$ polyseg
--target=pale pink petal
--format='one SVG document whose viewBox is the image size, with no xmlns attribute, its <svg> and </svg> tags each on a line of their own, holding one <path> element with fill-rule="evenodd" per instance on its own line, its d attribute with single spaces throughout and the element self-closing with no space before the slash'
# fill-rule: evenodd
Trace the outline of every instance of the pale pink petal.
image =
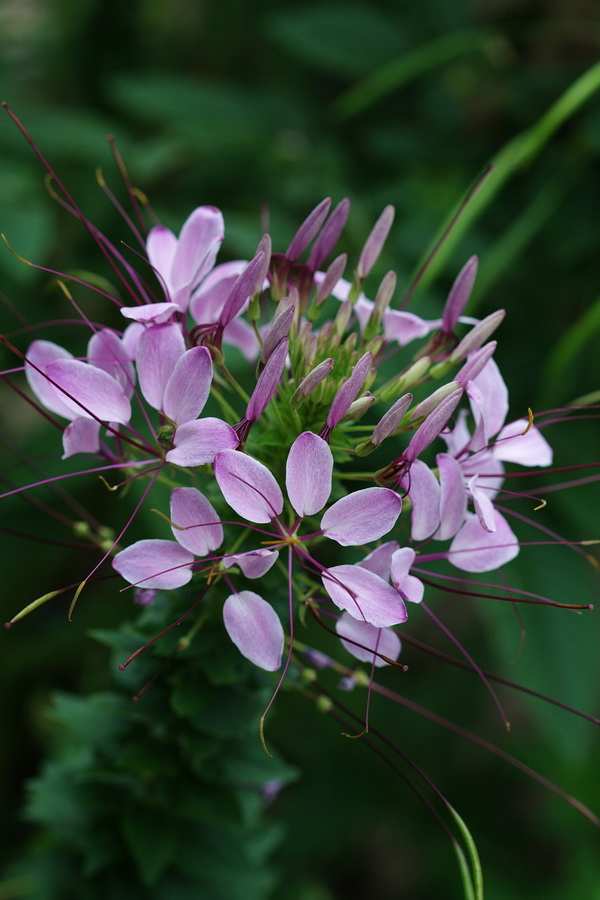
<svg viewBox="0 0 600 900">
<path fill-rule="evenodd" d="M 233 428 L 221 420 L 213 417 L 206 417 L 195 421 L 185 423 L 176 429 L 173 440 L 173 447 L 166 455 L 166 461 L 172 464 L 184 467 L 194 467 L 213 462 L 217 453 L 224 450 L 235 449 L 239 443 L 239 439 Z"/>
<path fill-rule="evenodd" d="M 179 236 L 171 270 L 171 281 L 175 289 L 196 285 L 212 268 L 219 248 L 224 236 L 224 223 L 222 214 L 216 207 L 204 206 L 194 210 L 183 225 Z"/>
<path fill-rule="evenodd" d="M 377 628 L 363 621 L 359 621 L 345 611 L 335 625 L 336 631 L 345 649 L 354 657 L 363 662 L 373 663 L 377 668 L 389 664 L 380 656 L 384 656 L 396 661 L 401 651 L 401 643 L 396 632 L 389 628 Z"/>
<path fill-rule="evenodd" d="M 252 522 L 259 523 L 268 523 L 283 511 L 283 495 L 273 475 L 264 465 L 246 454 L 235 450 L 226 450 L 217 454 L 214 461 L 214 470 L 216 479 L 227 503 L 240 515 Z"/>
<path fill-rule="evenodd" d="M 248 261 L 238 260 L 216 266 L 204 279 L 199 288 L 195 291 L 190 303 L 190 312 L 196 324 L 209 324 L 217 321 L 227 299 L 237 279 L 247 266 Z"/>
<path fill-rule="evenodd" d="M 65 391 L 64 402 L 72 410 L 71 417 L 95 418 L 105 421 L 127 424 L 131 416 L 131 405 L 120 384 L 103 370 L 77 360 L 64 359 L 48 364 L 47 369 L 48 376 Z"/>
<path fill-rule="evenodd" d="M 477 485 L 479 475 L 474 475 L 469 481 L 469 489 L 473 502 L 476 514 L 480 524 L 483 529 L 488 532 L 492 532 L 496 530 L 495 523 L 495 510 L 491 499 L 484 489 Z"/>
<path fill-rule="evenodd" d="M 281 664 L 284 642 L 283 628 L 275 610 L 264 599 L 254 592 L 245 590 L 229 596 L 224 603 L 223 616 L 225 627 L 230 638 L 244 657 L 248 659 L 257 666 L 267 671 L 277 671 Z"/>
<path fill-rule="evenodd" d="M 120 311 L 125 318 L 148 325 L 154 325 L 163 324 L 169 321 L 178 310 L 177 304 L 170 302 L 158 302 L 132 307 L 122 307 Z"/>
<path fill-rule="evenodd" d="M 445 540 L 454 536 L 464 521 L 467 508 L 467 500 L 463 470 L 455 458 L 447 454 L 437 454 L 436 461 L 439 469 L 440 485 L 440 527 L 435 539 Z"/>
<path fill-rule="evenodd" d="M 387 340 L 396 341 L 401 348 L 416 339 L 424 337 L 440 326 L 442 320 L 425 320 L 412 313 L 390 309 L 385 312 L 383 320 L 384 334 Z"/>
<path fill-rule="evenodd" d="M 124 353 L 128 359 L 135 360 L 137 353 L 137 347 L 139 339 L 145 330 L 145 328 L 143 324 L 139 322 L 133 322 L 126 327 L 122 335 L 122 348 Z"/>
<path fill-rule="evenodd" d="M 135 384 L 135 372 L 131 359 L 125 351 L 121 338 L 114 332 L 108 329 L 103 329 L 94 334 L 88 343 L 87 354 L 87 361 L 111 375 L 120 385 L 128 398 L 132 396 Z"/>
<path fill-rule="evenodd" d="M 62 458 L 65 459 L 78 453 L 94 453 L 98 452 L 100 448 L 99 437 L 100 423 L 92 419 L 79 417 L 74 419 L 65 429 L 63 433 L 63 448 L 64 452 Z"/>
<path fill-rule="evenodd" d="M 376 540 L 388 533 L 395 523 L 401 511 L 402 501 L 398 494 L 387 488 L 372 487 L 353 492 L 334 503 L 325 513 L 321 521 L 321 528 L 326 536 L 344 546 L 352 546 Z"/>
<path fill-rule="evenodd" d="M 486 531 L 482 528 L 476 515 L 468 514 L 465 523 L 452 542 L 448 554 L 449 561 L 457 568 L 470 572 L 485 572 L 494 570 L 514 559 L 519 554 L 519 543 L 504 518 L 499 512 L 495 510 L 495 522 L 496 530 L 491 533 Z"/>
<path fill-rule="evenodd" d="M 331 492 L 333 464 L 333 457 L 327 442 L 317 435 L 308 431 L 302 433 L 294 442 L 289 452 L 286 465 L 286 484 L 288 496 L 293 507 L 299 516 L 314 515 L 324 507 Z"/>
<path fill-rule="evenodd" d="M 508 411 L 508 392 L 504 381 L 497 365 L 491 358 L 474 380 L 483 397 L 483 412 L 486 422 L 487 439 L 498 433 L 504 424 Z M 474 407 L 473 414 L 477 419 L 477 412 Z"/>
<path fill-rule="evenodd" d="M 149 326 L 140 337 L 138 342 L 136 358 L 139 383 L 143 395 L 149 405 L 158 410 L 162 409 L 164 390 L 178 360 L 185 353 L 185 344 L 180 326 L 174 323 Z"/>
<path fill-rule="evenodd" d="M 173 541 L 158 539 L 147 539 L 138 542 L 116 554 L 112 562 L 113 568 L 131 584 L 135 584 L 141 587 L 169 590 L 178 588 L 188 583 L 192 577 L 192 565 L 195 557 L 180 544 Z"/>
<path fill-rule="evenodd" d="M 409 574 L 410 567 L 413 565 L 416 554 L 411 548 L 400 548 L 393 553 L 391 564 L 391 579 L 394 586 L 401 595 L 404 600 L 416 603 L 421 603 L 424 595 L 424 585 L 418 578 Z"/>
<path fill-rule="evenodd" d="M 354 618 L 365 621 L 377 627 L 385 627 L 405 622 L 407 617 L 406 607 L 398 592 L 379 576 L 360 566 L 340 565 L 324 571 L 322 581 L 325 589 L 338 608 L 348 611 Z"/>
<path fill-rule="evenodd" d="M 365 557 L 358 565 L 369 570 L 376 574 L 381 578 L 388 581 L 390 577 L 392 554 L 400 547 L 396 541 L 389 541 L 378 547 Z"/>
<path fill-rule="evenodd" d="M 191 487 L 173 489 L 170 496 L 170 515 L 173 533 L 178 543 L 197 556 L 203 557 L 218 548 L 223 540 L 223 530 L 217 513 L 212 505 L 204 495 L 196 489 Z"/>
<path fill-rule="evenodd" d="M 477 474 L 481 476 L 481 486 L 485 487 L 487 495 L 492 499 L 494 498 L 503 484 L 505 472 L 503 463 L 494 456 L 492 450 L 483 450 L 464 458 L 460 463 L 463 474 L 466 479 L 470 478 L 472 475 Z"/>
<path fill-rule="evenodd" d="M 274 565 L 278 558 L 280 552 L 264 549 L 265 548 L 242 553 L 229 555 L 223 558 L 223 564 L 227 569 L 235 565 L 239 566 L 244 575 L 250 579 L 255 579 L 263 576 Z"/>
<path fill-rule="evenodd" d="M 30 388 L 40 401 L 48 410 L 68 419 L 74 419 L 73 410 L 67 403 L 63 393 L 58 388 L 51 384 L 44 375 L 48 365 L 58 360 L 74 359 L 72 354 L 55 343 L 43 340 L 37 340 L 30 345 L 26 354 L 25 374 Z"/>
<path fill-rule="evenodd" d="M 233 346 L 238 348 L 246 360 L 250 362 L 255 362 L 259 356 L 260 346 L 258 339 L 254 330 L 248 322 L 238 316 L 229 322 L 223 332 L 223 343 Z"/>
<path fill-rule="evenodd" d="M 206 347 L 198 346 L 187 351 L 178 359 L 165 387 L 163 398 L 162 410 L 172 422 L 179 425 L 196 419 L 204 407 L 210 391 L 213 369 L 210 353 Z"/>
<path fill-rule="evenodd" d="M 439 502 L 440 492 L 440 485 L 435 475 L 427 465 L 420 460 L 416 459 L 412 463 L 408 474 L 402 482 L 400 486 L 407 491 L 412 504 L 411 523 L 411 536 L 413 540 L 419 541 L 424 540 L 432 535 L 438 527 L 440 520 Z"/>
<path fill-rule="evenodd" d="M 520 419 L 505 426 L 498 435 L 492 448 L 493 456 L 497 459 L 508 462 L 512 462 L 528 466 L 550 466 L 553 458 L 553 452 L 551 447 L 538 429 L 534 425 L 525 433 L 528 423 L 527 419 Z"/>
<path fill-rule="evenodd" d="M 161 225 L 151 228 L 146 241 L 146 250 L 150 264 L 154 269 L 165 287 L 168 295 L 172 293 L 171 271 L 177 245 L 177 238 L 169 229 Z"/>
</svg>

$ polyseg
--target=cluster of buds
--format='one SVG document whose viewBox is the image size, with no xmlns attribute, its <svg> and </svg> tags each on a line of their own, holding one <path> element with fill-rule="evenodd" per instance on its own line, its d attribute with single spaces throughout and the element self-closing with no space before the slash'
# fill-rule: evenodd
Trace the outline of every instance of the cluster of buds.
<svg viewBox="0 0 600 900">
<path fill-rule="evenodd" d="M 548 467 L 553 451 L 529 415 L 508 423 L 507 389 L 493 357 L 497 342 L 489 340 L 505 314 L 501 310 L 480 321 L 462 316 L 476 278 L 477 258 L 470 258 L 456 277 L 439 320 L 427 321 L 394 305 L 395 273 L 387 272 L 370 301 L 365 294 L 367 278 L 377 261 L 393 221 L 393 207 L 386 207 L 366 241 L 351 280 L 344 280 L 347 255 L 333 256 L 350 210 L 346 199 L 331 212 L 328 198 L 307 216 L 285 252 L 273 253 L 271 236 L 263 236 L 251 261 L 216 262 L 225 233 L 222 213 L 210 205 L 194 209 L 177 236 L 159 223 L 148 231 L 133 227 L 140 246 L 135 265 L 87 220 L 63 187 L 64 204 L 82 220 L 122 281 L 122 296 L 104 293 L 107 311 L 120 310 L 122 329 L 92 322 L 76 307 L 91 332 L 87 347 L 67 348 L 41 338 L 20 349 L 4 338 L 24 363 L 4 376 L 23 370 L 35 403 L 62 428 L 63 458 L 94 458 L 93 473 L 120 470 L 145 485 L 142 496 L 114 541 L 102 544 L 103 556 L 90 577 L 106 562 L 134 589 L 138 603 L 150 603 L 156 590 L 171 591 L 192 583 L 201 597 L 216 596 L 226 632 L 245 658 L 266 671 L 281 669 L 287 629 L 291 654 L 295 617 L 307 606 L 317 618 L 330 617 L 345 650 L 377 667 L 396 661 L 401 649 L 396 629 L 407 621 L 409 607 L 423 603 L 428 565 L 444 559 L 462 572 L 483 573 L 499 569 L 519 553 L 520 543 L 495 502 L 503 491 L 504 463 Z M 129 525 L 158 482 L 171 484 L 168 537 L 127 541 Z M 221 416 L 202 415 L 210 403 Z M 341 564 L 331 543 L 345 549 Z"/>
</svg>

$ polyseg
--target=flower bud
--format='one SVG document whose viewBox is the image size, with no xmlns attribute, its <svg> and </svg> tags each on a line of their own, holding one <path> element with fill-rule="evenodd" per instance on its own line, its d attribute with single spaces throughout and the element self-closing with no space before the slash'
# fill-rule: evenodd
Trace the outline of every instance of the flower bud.
<svg viewBox="0 0 600 900">
<path fill-rule="evenodd" d="M 326 198 L 317 205 L 307 217 L 298 229 L 293 239 L 285 253 L 286 259 L 293 261 L 298 258 L 318 233 L 328 213 L 331 203 L 331 198 Z"/>
<path fill-rule="evenodd" d="M 390 230 L 394 218 L 395 210 L 393 206 L 387 205 L 383 211 L 374 226 L 369 236 L 366 241 L 360 256 L 357 268 L 357 274 L 359 279 L 363 280 L 371 270 L 377 261 Z"/>
<path fill-rule="evenodd" d="M 459 343 L 453 351 L 450 358 L 453 362 L 458 362 L 467 357 L 469 353 L 480 348 L 483 344 L 501 323 L 505 315 L 505 310 L 498 310 L 476 324 Z"/>
<path fill-rule="evenodd" d="M 323 262 L 335 246 L 343 229 L 348 217 L 350 206 L 350 202 L 348 198 L 344 198 L 335 208 L 316 240 L 310 253 L 307 265 L 313 272 L 320 268 Z"/>
</svg>

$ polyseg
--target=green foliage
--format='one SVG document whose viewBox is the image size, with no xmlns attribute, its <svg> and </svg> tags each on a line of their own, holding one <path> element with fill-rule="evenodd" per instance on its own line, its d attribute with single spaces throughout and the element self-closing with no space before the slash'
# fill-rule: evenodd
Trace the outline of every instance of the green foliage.
<svg viewBox="0 0 600 900">
<path fill-rule="evenodd" d="M 153 900 L 198 896 L 212 900 L 267 897 L 274 881 L 267 861 L 281 838 L 280 827 L 267 819 L 262 791 L 269 781 L 283 785 L 293 777 L 293 771 L 279 759 L 267 757 L 258 737 L 258 722 L 273 689 L 273 682 L 241 659 L 236 650 L 220 642 L 219 665 L 213 635 L 201 632 L 195 641 L 164 664 L 165 648 L 160 645 L 146 653 L 117 679 L 119 687 L 80 698 L 61 693 L 54 698 L 51 715 L 54 726 L 54 757 L 30 786 L 26 817 L 38 826 L 38 837 L 23 871 L 30 882 L 27 895 L 38 900 L 93 900 L 122 895 L 143 896 Z M 161 596 L 154 608 L 144 611 L 136 625 L 100 636 L 121 658 L 123 644 L 144 643 L 177 614 L 171 598 Z M 128 685 L 159 672 L 156 683 L 134 704 Z"/>
</svg>

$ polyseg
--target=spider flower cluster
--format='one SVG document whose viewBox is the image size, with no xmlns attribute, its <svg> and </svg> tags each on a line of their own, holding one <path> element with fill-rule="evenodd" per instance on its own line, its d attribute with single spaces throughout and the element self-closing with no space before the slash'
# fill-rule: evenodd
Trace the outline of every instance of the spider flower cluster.
<svg viewBox="0 0 600 900">
<path fill-rule="evenodd" d="M 146 232 L 134 228 L 142 250 L 134 264 L 91 225 L 85 223 L 122 280 L 122 296 L 105 295 L 108 326 L 86 320 L 91 332 L 87 347 L 67 347 L 39 338 L 20 351 L 29 387 L 37 403 L 63 427 L 63 458 L 94 459 L 90 471 L 122 472 L 145 487 L 134 512 L 151 501 L 156 484 L 172 485 L 163 536 L 128 541 L 129 517 L 101 560 L 133 587 L 138 603 L 152 602 L 154 591 L 174 591 L 189 583 L 217 616 L 239 651 L 259 668 L 274 672 L 282 666 L 286 632 L 293 639 L 294 621 L 304 608 L 330 618 L 344 648 L 356 658 L 380 667 L 398 658 L 401 632 L 424 597 L 423 568 L 442 559 L 466 573 L 497 571 L 519 553 L 519 541 L 495 502 L 502 489 L 505 463 L 547 467 L 553 458 L 550 446 L 529 417 L 508 421 L 507 389 L 493 357 L 497 342 L 489 340 L 505 314 L 501 310 L 480 321 L 463 316 L 476 276 L 477 258 L 469 259 L 455 279 L 439 320 L 426 320 L 399 307 L 394 297 L 396 277 L 390 271 L 377 286 L 370 277 L 393 221 L 393 208 L 387 206 L 374 226 L 347 281 L 348 258 L 336 249 L 350 209 L 345 199 L 332 210 L 326 199 L 309 214 L 284 252 L 278 252 L 276 236 L 263 236 L 251 261 L 216 262 L 225 233 L 222 213 L 212 206 L 199 207 L 190 214 L 178 236 L 159 223 Z"/>
</svg>

